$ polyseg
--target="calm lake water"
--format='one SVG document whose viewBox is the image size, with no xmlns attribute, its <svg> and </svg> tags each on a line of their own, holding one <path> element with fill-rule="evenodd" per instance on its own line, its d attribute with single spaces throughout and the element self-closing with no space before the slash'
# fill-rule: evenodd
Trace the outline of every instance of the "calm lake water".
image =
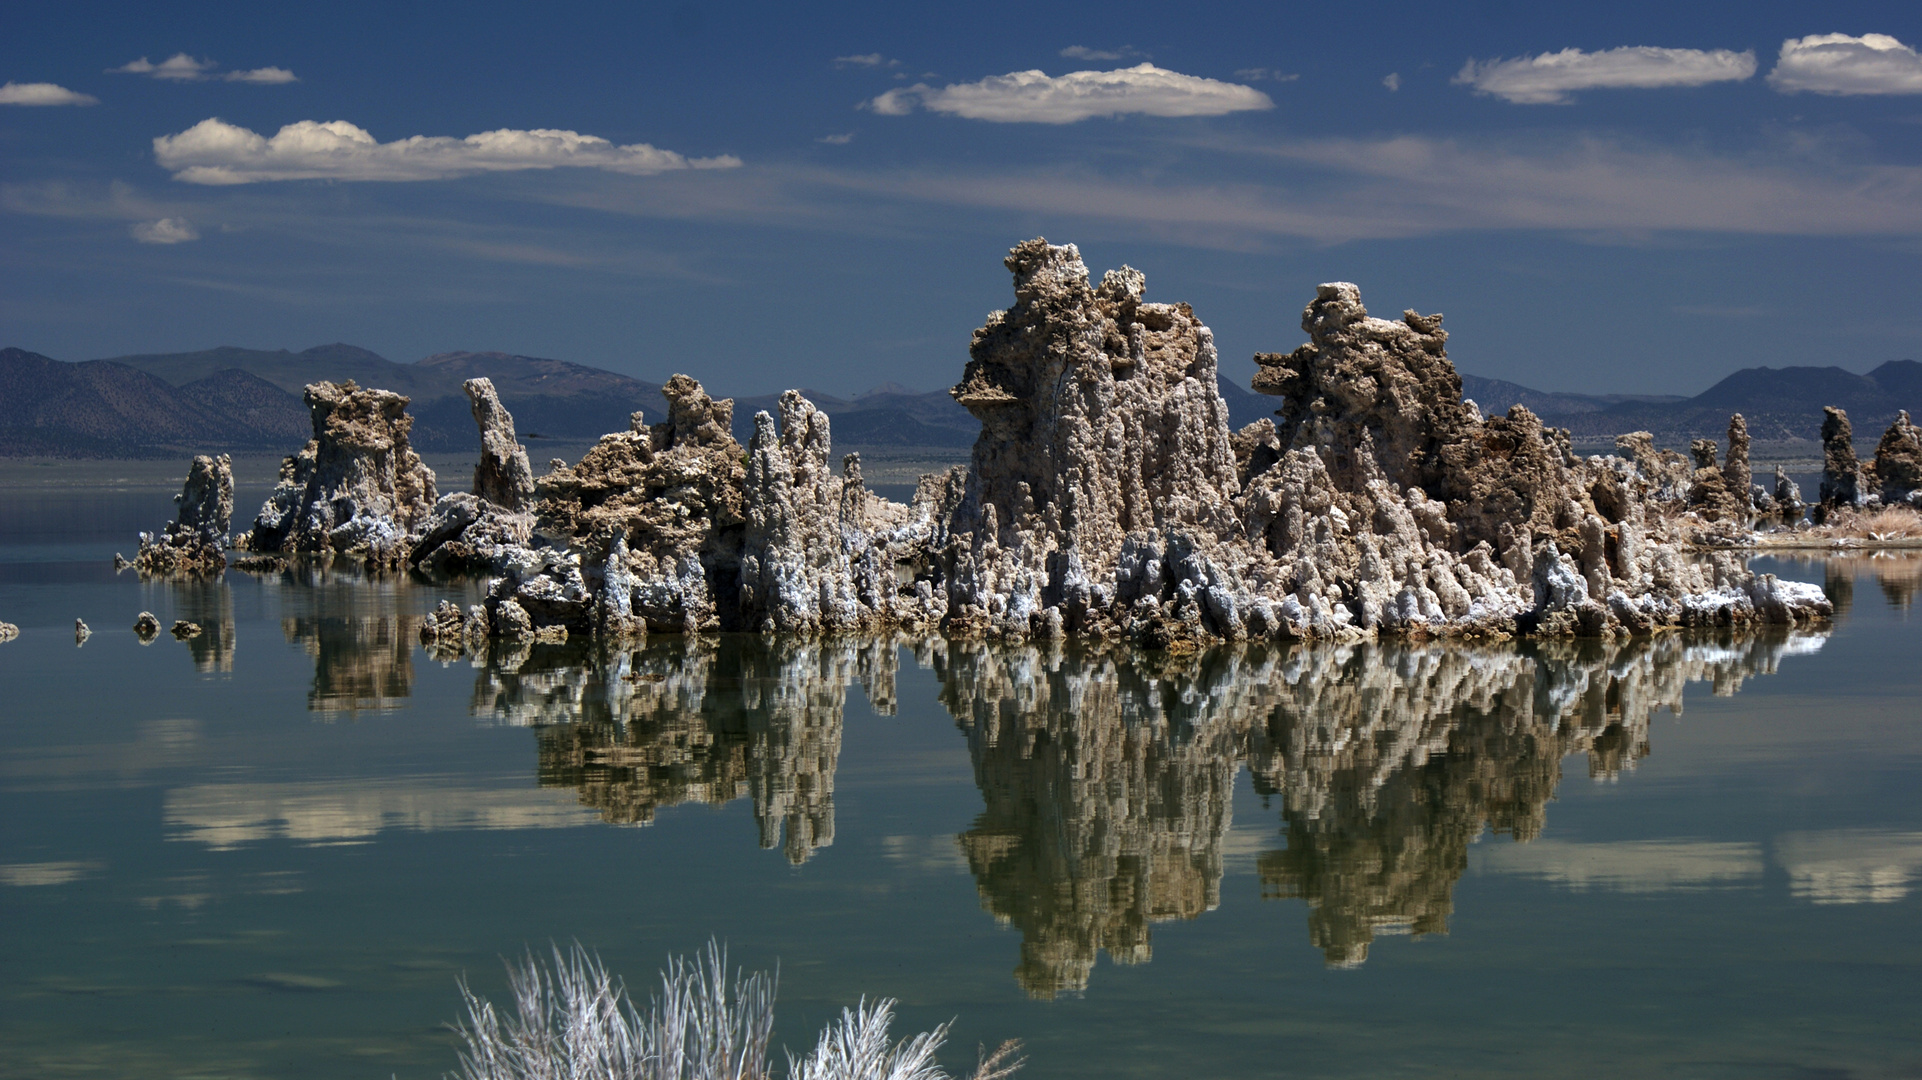
<svg viewBox="0 0 1922 1080">
<path fill-rule="evenodd" d="M 667 957 L 720 937 L 735 963 L 780 970 L 779 1044 L 807 1047 L 829 1016 L 866 993 L 901 999 L 901 1035 L 958 1016 L 948 1062 L 970 1065 L 976 1044 L 1022 1038 L 1036 1077 L 1448 1076 L 1915 1077 L 1922 1069 L 1922 637 L 1912 612 L 1922 563 L 1890 559 L 1769 563 L 1771 571 L 1825 584 L 1844 610 L 1831 633 L 1577 645 L 1216 650 L 1191 658 L 947 642 L 658 638 L 633 654 L 550 646 L 486 658 L 433 656 L 417 643 L 421 615 L 472 590 L 322 571 L 171 585 L 112 573 L 110 556 L 167 516 L 166 494 L 128 491 L 0 492 L 0 616 L 24 629 L 0 657 L 0 1077 L 435 1077 L 454 1067 L 459 975 L 498 998 L 504 957 L 578 940 L 643 989 Z M 129 628 L 140 610 L 201 623 L 202 637 L 141 644 Z M 76 649 L 75 616 L 96 632 Z"/>
</svg>

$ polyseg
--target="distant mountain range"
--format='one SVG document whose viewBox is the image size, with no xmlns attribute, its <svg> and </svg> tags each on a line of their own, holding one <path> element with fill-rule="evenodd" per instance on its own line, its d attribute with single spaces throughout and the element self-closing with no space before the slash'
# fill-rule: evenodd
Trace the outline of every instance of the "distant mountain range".
<svg viewBox="0 0 1922 1080">
<path fill-rule="evenodd" d="M 667 414 L 659 384 L 565 361 L 490 352 L 443 352 L 406 365 L 355 346 L 335 343 L 296 352 L 223 347 L 190 353 L 144 354 L 70 364 L 16 348 L 0 349 L 0 456 L 151 457 L 196 452 L 293 452 L 309 437 L 310 425 L 300 392 L 310 381 L 347 379 L 409 395 L 415 422 L 413 442 L 429 453 L 474 449 L 478 437 L 460 384 L 472 377 L 490 377 L 537 461 L 542 440 L 578 443 L 627 426 L 630 413 L 641 410 L 651 423 Z M 1750 368 L 1737 372 L 1695 398 L 1547 393 L 1502 380 L 1463 375 L 1464 393 L 1490 414 L 1519 403 L 1582 438 L 1648 429 L 1670 444 L 1701 435 L 1721 436 L 1731 412 L 1743 411 L 1757 439 L 1816 439 L 1825 403 L 1847 408 L 1859 436 L 1873 439 L 1901 407 L 1922 415 L 1922 363 L 1891 360 L 1863 376 L 1836 367 Z M 831 419 L 837 447 L 966 449 L 980 427 L 945 391 L 918 392 L 891 382 L 849 399 L 803 390 Z M 1219 385 L 1235 427 L 1272 414 L 1276 403 L 1224 379 Z M 746 443 L 756 410 L 778 411 L 778 394 L 736 398 L 735 434 Z"/>
</svg>

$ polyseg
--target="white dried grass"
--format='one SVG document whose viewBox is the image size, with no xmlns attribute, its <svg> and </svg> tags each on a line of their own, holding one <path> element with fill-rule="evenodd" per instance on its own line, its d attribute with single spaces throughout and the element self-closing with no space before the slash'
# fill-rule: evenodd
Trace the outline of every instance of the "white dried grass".
<svg viewBox="0 0 1922 1080">
<path fill-rule="evenodd" d="M 729 988 L 725 951 L 713 942 L 691 963 L 677 956 L 662 973 L 661 990 L 644 1013 L 636 1008 L 621 982 L 579 944 L 565 953 L 555 946 L 551 965 L 530 953 L 517 965 L 508 965 L 514 1015 L 504 1016 L 460 981 L 468 1019 L 454 1027 L 467 1044 L 460 1056 L 459 1080 L 766 1080 L 777 978 L 766 973 L 736 974 Z M 787 1056 L 790 1080 L 950 1080 L 934 1056 L 948 1035 L 948 1023 L 891 1046 L 888 1039 L 895 1001 L 865 999 L 825 1030 L 812 1053 L 800 1060 Z M 969 1080 L 1003 1080 L 1023 1064 L 1011 1059 L 1018 1046 L 1010 1041 L 983 1058 Z"/>
</svg>

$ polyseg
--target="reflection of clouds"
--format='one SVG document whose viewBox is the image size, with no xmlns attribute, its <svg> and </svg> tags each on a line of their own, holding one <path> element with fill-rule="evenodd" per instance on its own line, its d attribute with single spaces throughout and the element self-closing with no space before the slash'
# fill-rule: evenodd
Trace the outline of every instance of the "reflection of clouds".
<svg viewBox="0 0 1922 1080">
<path fill-rule="evenodd" d="M 24 863 L 0 865 L 0 885 L 20 887 L 51 886 L 66 884 L 90 876 L 103 868 L 102 864 L 89 861 L 54 861 L 52 862 Z"/>
<path fill-rule="evenodd" d="M 134 739 L 116 742 L 46 747 L 32 752 L 0 755 L 0 776 L 9 790 L 90 789 L 115 786 L 128 787 L 142 783 L 146 774 L 189 766 L 201 748 L 201 723 L 193 718 L 168 718 L 138 722 Z"/>
<path fill-rule="evenodd" d="M 1478 871 L 1542 879 L 1580 891 L 1592 889 L 1639 893 L 1759 884 L 1764 865 L 1760 844 L 1679 840 L 1580 842 L 1540 839 L 1528 844 L 1482 845 L 1473 861 Z"/>
<path fill-rule="evenodd" d="M 432 780 L 402 778 L 380 781 L 365 780 L 243 784 L 210 784 L 171 789 L 164 798 L 163 819 L 173 838 L 198 842 L 218 850 L 274 839 L 285 839 L 307 844 L 364 843 L 383 830 L 535 829 L 589 824 L 593 817 L 538 790 L 445 785 Z"/>
<path fill-rule="evenodd" d="M 1922 874 L 1922 832 L 1905 833 L 1879 830 L 1836 830 L 1785 833 L 1774 844 L 1775 858 L 1789 874 L 1791 897 L 1820 905 L 1897 902 L 1907 896 L 1914 880 Z"/>
</svg>

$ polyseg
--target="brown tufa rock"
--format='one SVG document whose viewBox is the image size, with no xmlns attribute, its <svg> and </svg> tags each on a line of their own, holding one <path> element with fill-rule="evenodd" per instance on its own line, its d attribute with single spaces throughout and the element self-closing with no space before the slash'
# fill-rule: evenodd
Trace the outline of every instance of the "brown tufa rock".
<svg viewBox="0 0 1922 1080">
<path fill-rule="evenodd" d="M 19 635 L 20 631 L 18 625 L 0 621 L 0 643 L 8 642 L 16 639 Z"/>
<path fill-rule="evenodd" d="M 91 631 L 83 619 L 77 618 L 75 622 L 75 638 L 76 646 L 83 645 L 87 639 L 91 636 Z"/>
<path fill-rule="evenodd" d="M 1227 412 L 1215 384 L 1217 360 L 1212 333 L 1185 304 L 1143 303 L 1144 275 L 1127 267 L 1111 272 L 1094 288 L 1074 246 L 1055 247 L 1038 238 L 1014 248 L 1004 263 L 1014 275 L 1016 303 L 975 332 L 963 381 L 950 392 L 983 423 L 960 499 L 947 513 L 941 531 L 955 539 L 944 552 L 950 624 L 1020 634 L 1091 628 L 1090 616 L 1110 616 L 1119 580 L 1161 559 L 1129 548 L 1131 540 L 1156 546 L 1165 532 L 1208 547 L 1237 532 L 1232 501 L 1239 483 Z"/>
<path fill-rule="evenodd" d="M 279 482 L 250 529 L 236 545 L 255 552 L 327 552 L 357 556 L 373 564 L 398 565 L 408 552 L 408 535 L 427 520 L 436 502 L 435 475 L 407 443 L 413 420 L 404 413 L 410 399 L 390 391 L 359 388 L 351 381 L 308 384 L 304 396 L 312 417 L 314 436 L 299 454 L 284 459 Z"/>
<path fill-rule="evenodd" d="M 199 636 L 203 632 L 202 627 L 195 623 L 184 619 L 175 621 L 169 632 L 178 640 L 185 640 Z"/>
<path fill-rule="evenodd" d="M 743 520 L 744 451 L 730 433 L 733 402 L 712 400 L 691 377 L 676 374 L 662 389 L 671 406 L 667 420 L 649 427 L 635 413 L 629 431 L 606 435 L 573 467 L 559 467 L 538 481 L 537 533 L 552 542 L 569 546 L 576 558 L 570 567 L 547 560 L 510 571 L 504 580 L 511 591 L 536 575 L 561 581 L 564 606 L 539 598 L 556 620 L 588 630 L 598 619 L 596 598 L 586 592 L 581 567 L 613 576 L 628 608 L 614 613 L 620 619 L 639 619 L 655 629 L 695 630 L 720 628 L 720 604 L 732 605 L 739 590 L 729 571 L 738 566 Z"/>
<path fill-rule="evenodd" d="M 476 466 L 473 494 L 505 510 L 519 510 L 524 503 L 531 503 L 535 490 L 534 479 L 524 446 L 518 443 L 512 416 L 501 403 L 490 378 L 466 380 L 463 387 L 481 436 L 481 456 Z"/>
<path fill-rule="evenodd" d="M 233 482 L 230 456 L 195 456 L 180 494 L 174 498 L 179 505 L 176 520 L 158 533 L 140 533 L 140 549 L 131 564 L 141 575 L 212 575 L 226 567 L 225 547 L 233 508 Z M 116 570 L 126 562 L 116 556 Z"/>
<path fill-rule="evenodd" d="M 1734 501 L 1734 508 L 1738 517 L 1745 518 L 1752 516 L 1754 509 L 1752 492 L 1753 478 L 1750 460 L 1751 440 L 1743 414 L 1731 414 L 1728 430 L 1728 449 L 1722 469 L 1723 478 Z"/>
<path fill-rule="evenodd" d="M 1880 439 L 1873 462 L 1866 470 L 1884 505 L 1890 506 L 1905 503 L 1922 508 L 1922 431 L 1911 422 L 1908 412 L 1904 409 Z"/>
<path fill-rule="evenodd" d="M 161 629 L 159 621 L 152 613 L 143 611 L 139 614 L 133 627 L 134 631 L 143 644 L 149 643 L 157 636 Z"/>
<path fill-rule="evenodd" d="M 1818 515 L 1825 516 L 1836 509 L 1861 507 L 1865 502 L 1865 494 L 1861 471 L 1853 445 L 1852 427 L 1844 410 L 1830 406 L 1824 406 L 1825 419 L 1821 430 L 1824 454 L 1824 466 L 1820 488 Z"/>
</svg>

